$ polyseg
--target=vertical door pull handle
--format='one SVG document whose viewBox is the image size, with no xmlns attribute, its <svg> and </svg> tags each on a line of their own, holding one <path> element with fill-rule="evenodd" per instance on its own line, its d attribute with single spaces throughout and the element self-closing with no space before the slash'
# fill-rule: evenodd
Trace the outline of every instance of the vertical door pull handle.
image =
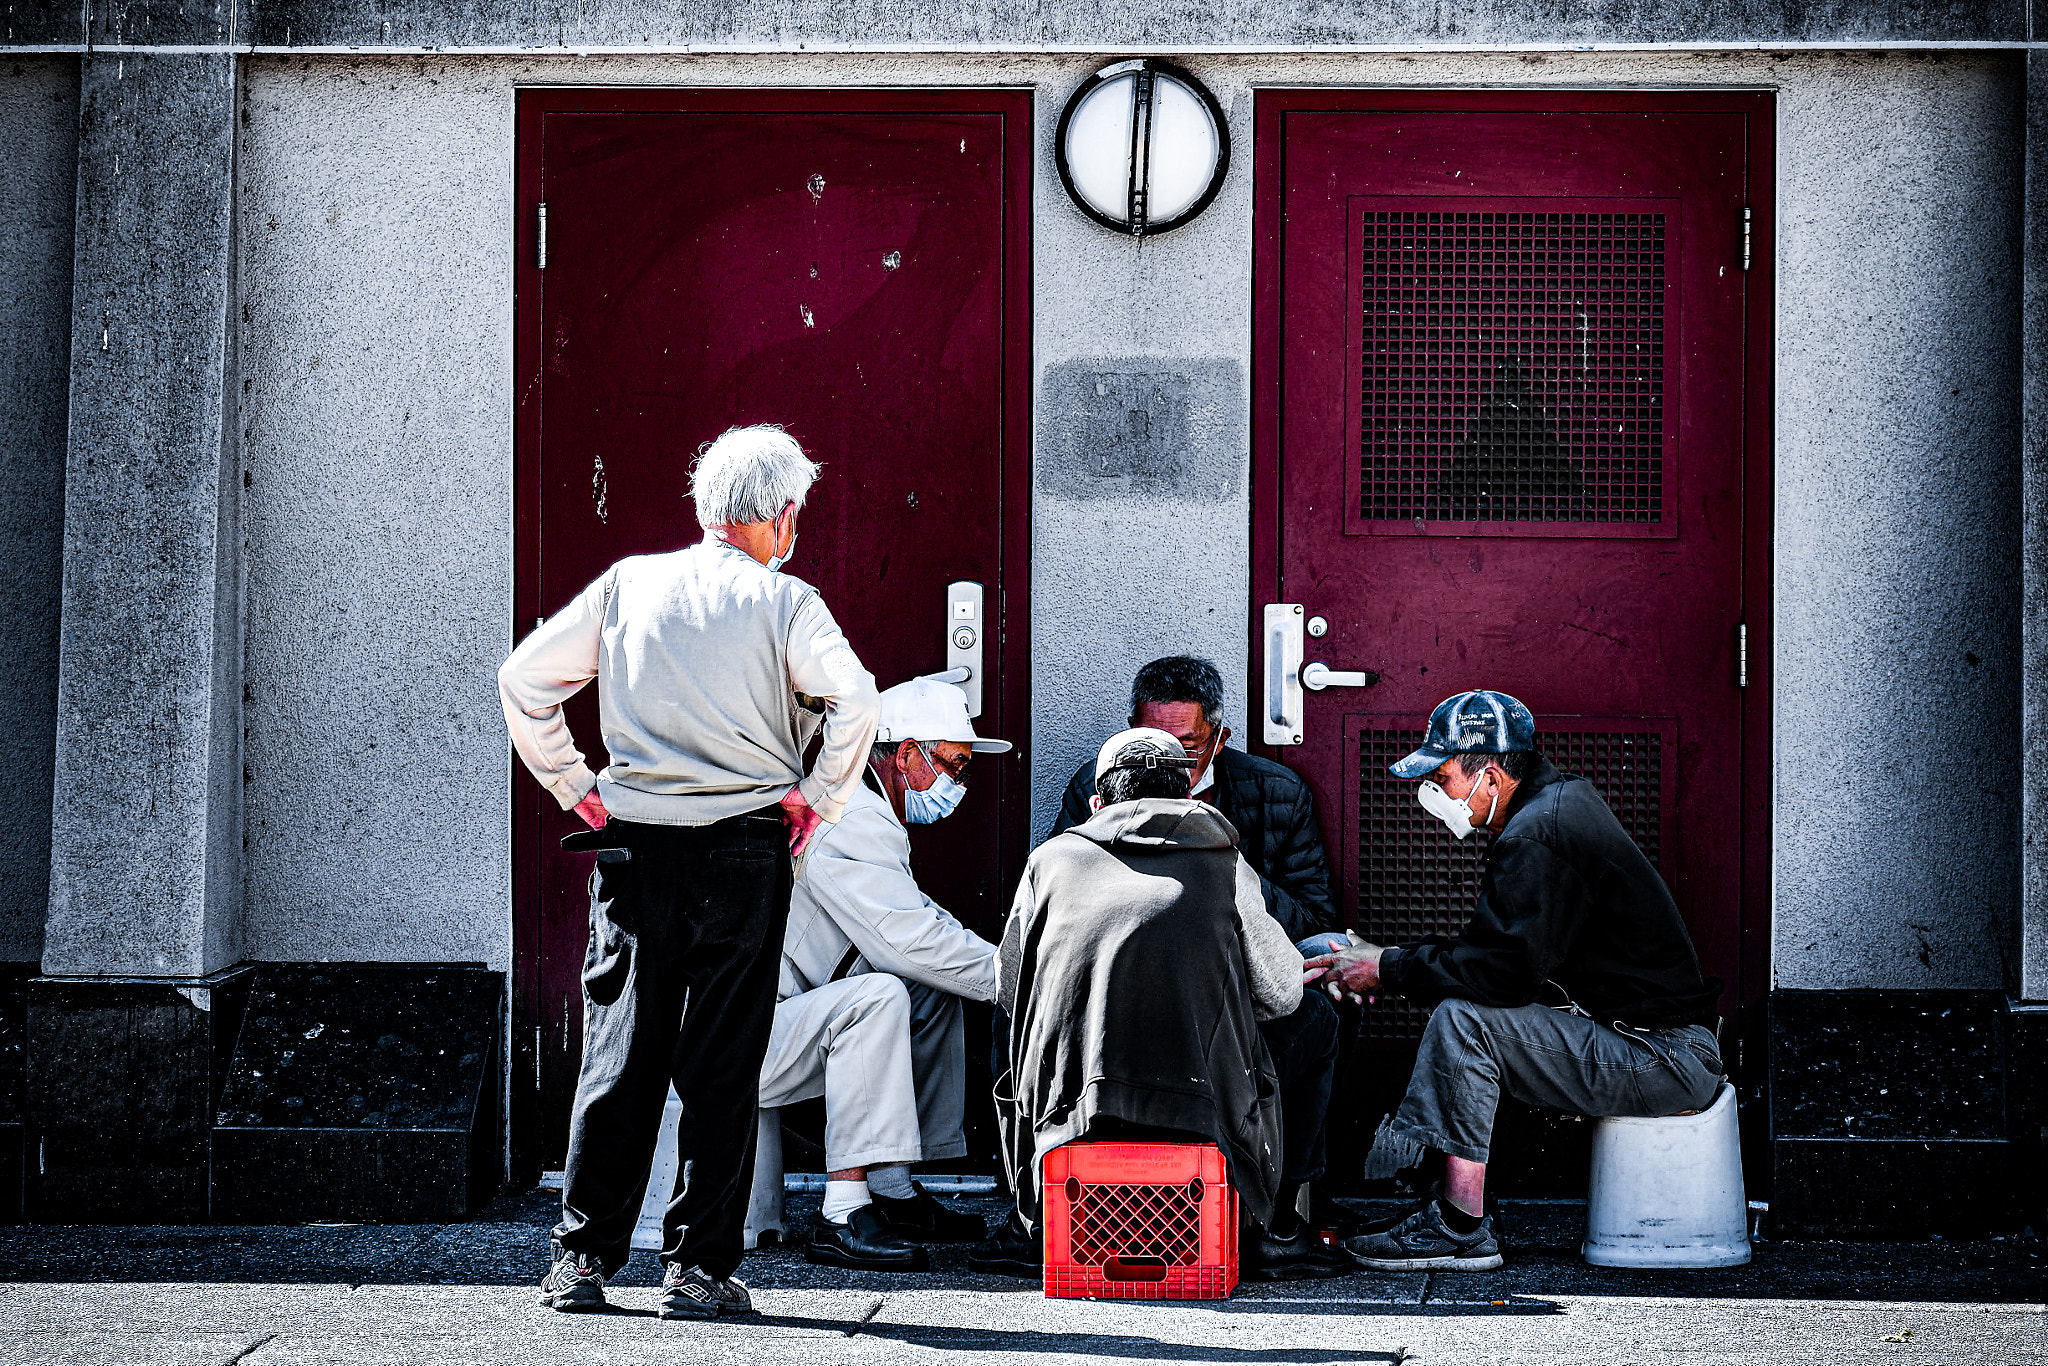
<svg viewBox="0 0 2048 1366">
<path fill-rule="evenodd" d="M 1262 716 L 1262 742 L 1271 745 L 1297 745 L 1303 742 L 1303 712 L 1301 666 L 1303 648 L 1304 614 L 1301 604 L 1267 604 L 1264 609 L 1265 695 Z"/>
</svg>

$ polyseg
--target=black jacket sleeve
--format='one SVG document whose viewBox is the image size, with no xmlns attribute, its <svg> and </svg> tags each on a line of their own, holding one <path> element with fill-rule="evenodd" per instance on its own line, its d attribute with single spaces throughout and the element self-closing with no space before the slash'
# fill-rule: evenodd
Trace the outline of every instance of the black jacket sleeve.
<svg viewBox="0 0 2048 1366">
<path fill-rule="evenodd" d="M 1536 1003 L 1557 966 L 1564 960 L 1579 929 L 1580 908 L 1587 904 L 1587 892 L 1577 871 L 1540 840 L 1526 837 L 1501 837 L 1490 852 L 1472 920 L 1459 937 L 1435 936 L 1393 948 L 1382 961 L 1381 976 L 1388 988 L 1426 1004 L 1454 997 L 1499 1008 Z"/>
<path fill-rule="evenodd" d="M 1048 836 L 1056 835 L 1074 826 L 1085 823 L 1093 814 L 1089 800 L 1094 796 L 1093 761 L 1085 761 L 1072 776 L 1063 796 L 1061 810 Z"/>
<path fill-rule="evenodd" d="M 1338 919 L 1331 895 L 1328 866 L 1312 796 L 1305 782 L 1297 785 L 1289 800 L 1270 800 L 1267 866 L 1259 870 L 1267 908 L 1294 941 L 1337 929 Z"/>
</svg>

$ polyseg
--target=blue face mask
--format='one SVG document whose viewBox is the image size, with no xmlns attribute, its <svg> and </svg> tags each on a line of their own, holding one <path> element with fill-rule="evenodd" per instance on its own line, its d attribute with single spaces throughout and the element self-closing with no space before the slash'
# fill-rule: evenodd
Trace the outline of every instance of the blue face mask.
<svg viewBox="0 0 2048 1366">
<path fill-rule="evenodd" d="M 788 549 L 779 555 L 772 555 L 765 563 L 765 567 L 771 571 L 780 571 L 789 561 L 793 556 L 796 543 L 796 537 L 793 533 Z"/>
<path fill-rule="evenodd" d="M 966 788 L 937 766 L 921 741 L 913 741 L 934 776 L 932 784 L 922 791 L 906 786 L 904 794 L 906 822 L 910 824 L 932 824 L 952 814 L 966 794 Z"/>
</svg>

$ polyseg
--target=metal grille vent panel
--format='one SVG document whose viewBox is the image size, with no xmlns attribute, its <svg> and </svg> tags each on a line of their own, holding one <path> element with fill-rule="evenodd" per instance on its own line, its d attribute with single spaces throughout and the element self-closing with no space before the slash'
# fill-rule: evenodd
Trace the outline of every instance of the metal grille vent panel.
<svg viewBox="0 0 2048 1366">
<path fill-rule="evenodd" d="M 1480 833 L 1461 843 L 1416 803 L 1414 782 L 1392 778 L 1386 767 L 1422 743 L 1423 731 L 1366 729 L 1361 732 L 1358 825 L 1359 934 L 1376 945 L 1411 942 L 1432 934 L 1456 935 L 1468 924 L 1478 891 L 1488 836 Z M 1558 769 L 1590 779 L 1651 863 L 1661 866 L 1663 736 L 1656 732 L 1541 730 L 1538 742 Z M 1409 1042 L 1420 1037 L 1429 1009 L 1399 997 L 1383 997 L 1363 1012 L 1364 1038 Z"/>
<path fill-rule="evenodd" d="M 1361 490 L 1358 515 L 1365 521 L 1660 523 L 1663 519 L 1665 408 L 1665 217 L 1662 213 L 1366 212 L 1362 224 Z"/>
<path fill-rule="evenodd" d="M 1085 1185 L 1071 1211 L 1071 1260 L 1077 1265 L 1101 1265 L 1110 1260 L 1158 1259 L 1165 1266 L 1190 1266 L 1200 1259 L 1201 1186 L 1195 1185 L 1142 1185 L 1120 1184 Z"/>
</svg>

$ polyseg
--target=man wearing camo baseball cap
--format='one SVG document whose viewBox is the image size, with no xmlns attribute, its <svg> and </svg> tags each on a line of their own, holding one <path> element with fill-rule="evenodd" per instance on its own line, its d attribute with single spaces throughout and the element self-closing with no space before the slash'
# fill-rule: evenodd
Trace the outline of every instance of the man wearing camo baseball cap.
<svg viewBox="0 0 2048 1366">
<path fill-rule="evenodd" d="M 1588 780 L 1560 772 L 1539 750 L 1529 708 L 1503 691 L 1473 690 L 1445 699 L 1433 712 L 1422 744 L 1389 768 L 1397 778 L 1419 779 L 1418 802 L 1462 841 L 1476 830 L 1491 831 L 1477 903 L 1464 933 L 1384 948 L 1369 944 L 1305 961 L 1305 979 L 1335 995 L 1359 999 L 1391 991 L 1434 1006 L 1406 1094 L 1388 1127 L 1394 1138 L 1443 1157 L 1443 1179 L 1419 1209 L 1388 1230 L 1350 1239 L 1345 1246 L 1362 1264 L 1377 1270 L 1490 1270 L 1502 1261 L 1483 1199 L 1492 1125 L 1502 1089 L 1530 1103 L 1591 1116 L 1660 1116 L 1707 1106 L 1723 1081 L 1715 1014 L 1722 984 L 1704 978 L 1672 893 Z"/>
</svg>

